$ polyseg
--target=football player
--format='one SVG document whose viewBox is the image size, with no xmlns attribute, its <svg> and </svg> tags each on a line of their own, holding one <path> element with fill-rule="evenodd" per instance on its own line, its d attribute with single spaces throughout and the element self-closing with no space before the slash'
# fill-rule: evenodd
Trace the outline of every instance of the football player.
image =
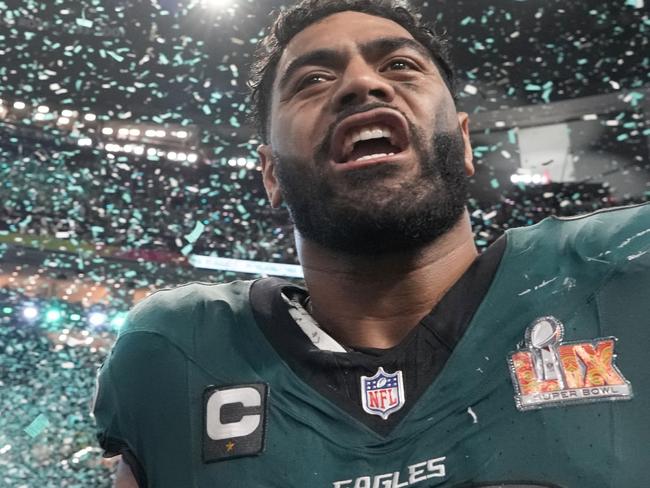
<svg viewBox="0 0 650 488">
<path fill-rule="evenodd" d="M 474 173 L 467 114 L 455 110 L 453 76 L 444 42 L 403 3 L 387 0 L 305 0 L 281 13 L 257 52 L 251 83 L 262 144 L 259 148 L 264 183 L 272 207 L 287 206 L 293 220 L 306 289 L 275 278 L 225 284 L 191 284 L 157 292 L 134 308 L 100 374 L 95 411 L 101 444 L 108 456 L 123 455 L 116 486 L 169 488 L 262 487 L 402 488 L 407 487 L 502 487 L 627 488 L 647 486 L 650 437 L 650 375 L 646 374 L 650 341 L 650 207 L 642 205 L 566 220 L 551 218 L 531 227 L 511 230 L 479 257 L 466 208 L 467 178 Z"/>
</svg>

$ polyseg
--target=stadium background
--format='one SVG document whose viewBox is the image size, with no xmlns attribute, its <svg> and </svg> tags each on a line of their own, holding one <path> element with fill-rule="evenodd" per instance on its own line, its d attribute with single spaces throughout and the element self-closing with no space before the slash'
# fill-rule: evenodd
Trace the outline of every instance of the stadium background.
<svg viewBox="0 0 650 488">
<path fill-rule="evenodd" d="M 258 143 L 248 117 L 246 69 L 272 9 L 283 4 L 274 0 L 0 0 L 0 487 L 109 487 L 114 466 L 103 458 L 95 442 L 90 407 L 96 369 L 103 360 L 130 307 L 153 290 L 193 280 L 222 281 L 274 274 L 300 280 L 287 212 L 271 212 L 266 203 L 254 150 Z M 470 210 L 478 247 L 483 249 L 509 227 L 530 225 L 549 215 L 569 215 L 649 199 L 650 107 L 650 20 L 644 0 L 593 1 L 519 0 L 434 0 L 416 3 L 450 35 L 459 81 L 459 107 L 469 113 L 477 172 L 471 183 Z"/>
</svg>

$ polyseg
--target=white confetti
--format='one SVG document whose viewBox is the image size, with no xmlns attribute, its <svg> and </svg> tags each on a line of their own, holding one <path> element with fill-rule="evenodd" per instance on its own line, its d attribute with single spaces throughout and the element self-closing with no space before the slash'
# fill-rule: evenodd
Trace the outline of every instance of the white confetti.
<svg viewBox="0 0 650 488">
<path fill-rule="evenodd" d="M 472 408 L 473 407 L 468 407 L 467 412 L 472 418 L 472 422 L 473 424 L 477 424 L 478 422 L 478 417 L 477 415 Z"/>
</svg>

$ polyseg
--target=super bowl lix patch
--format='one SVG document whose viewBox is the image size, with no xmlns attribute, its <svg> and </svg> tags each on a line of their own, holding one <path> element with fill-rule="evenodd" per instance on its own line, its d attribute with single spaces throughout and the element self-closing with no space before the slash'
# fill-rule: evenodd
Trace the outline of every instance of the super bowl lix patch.
<svg viewBox="0 0 650 488">
<path fill-rule="evenodd" d="M 632 387 L 614 364 L 616 338 L 612 337 L 599 338 L 589 341 L 563 342 L 564 326 L 559 320 L 551 316 L 537 318 L 526 330 L 524 347 L 510 354 L 508 360 L 516 393 L 515 398 L 517 408 L 522 411 L 550 406 L 563 406 L 569 404 L 610 400 L 628 400 L 632 398 Z"/>
</svg>

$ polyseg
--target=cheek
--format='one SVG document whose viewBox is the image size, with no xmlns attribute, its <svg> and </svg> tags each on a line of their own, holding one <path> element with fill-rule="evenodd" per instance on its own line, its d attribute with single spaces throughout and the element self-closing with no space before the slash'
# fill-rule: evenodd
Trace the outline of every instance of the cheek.
<svg viewBox="0 0 650 488">
<path fill-rule="evenodd" d="M 402 93 L 408 104 L 413 112 L 413 116 L 425 131 L 432 130 L 447 130 L 455 128 L 458 122 L 456 114 L 455 105 L 448 90 L 437 81 L 433 81 L 429 84 L 423 85 L 422 84 L 405 86 Z"/>
<path fill-rule="evenodd" d="M 285 115 L 276 119 L 277 129 L 272 136 L 273 146 L 276 151 L 281 154 L 292 155 L 302 155 L 311 149 L 316 137 L 313 130 L 314 126 L 313 120 L 304 113 L 297 112 Z"/>
</svg>

